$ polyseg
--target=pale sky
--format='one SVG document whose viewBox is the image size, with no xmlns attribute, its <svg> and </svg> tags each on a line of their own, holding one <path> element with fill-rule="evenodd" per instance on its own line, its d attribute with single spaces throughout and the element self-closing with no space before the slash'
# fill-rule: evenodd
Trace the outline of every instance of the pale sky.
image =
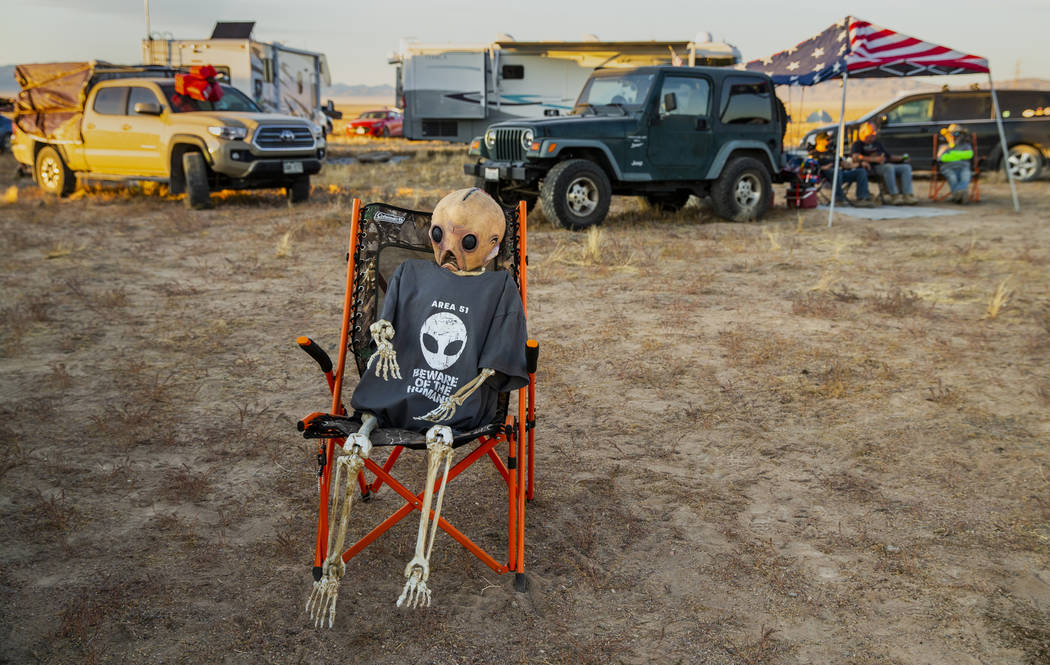
<svg viewBox="0 0 1050 665">
<path fill-rule="evenodd" d="M 561 40 L 576 41 L 591 33 L 603 40 L 692 40 L 700 30 L 740 47 L 745 60 L 760 58 L 794 45 L 849 14 L 911 35 L 988 58 L 996 79 L 1004 81 L 1020 76 L 1050 79 L 1050 58 L 1045 53 L 1050 34 L 1050 0 L 936 0 L 919 4 L 912 0 L 881 0 L 850 5 L 816 0 L 729 0 L 687 3 L 646 0 L 496 0 L 468 2 L 459 0 L 149 0 L 152 31 L 184 39 L 208 38 L 216 20 L 256 20 L 255 38 L 326 53 L 334 82 L 375 85 L 394 83 L 394 71 L 386 59 L 404 37 L 430 43 L 488 43 L 505 33 L 521 41 Z M 129 64 L 141 61 L 140 42 L 145 33 L 144 0 L 0 0 L 0 64 L 100 59 Z"/>
</svg>

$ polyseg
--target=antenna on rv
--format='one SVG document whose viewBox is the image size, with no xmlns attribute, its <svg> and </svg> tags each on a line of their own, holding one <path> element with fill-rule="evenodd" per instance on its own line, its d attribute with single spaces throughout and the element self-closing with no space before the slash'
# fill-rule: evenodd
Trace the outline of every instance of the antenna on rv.
<svg viewBox="0 0 1050 665">
<path fill-rule="evenodd" d="M 713 41 L 713 33 L 706 31 L 698 31 L 695 36 L 694 42 L 698 44 L 705 43 L 709 43 Z"/>
<path fill-rule="evenodd" d="M 599 42 L 601 41 L 598 36 L 592 33 L 587 33 L 589 34 L 584 35 L 583 40 L 585 42 Z"/>
<path fill-rule="evenodd" d="M 517 40 L 513 36 L 507 33 L 502 33 L 498 36 L 496 41 L 501 42 L 514 42 Z"/>
<path fill-rule="evenodd" d="M 146 28 L 146 32 L 147 40 L 152 41 L 152 37 L 150 21 L 149 0 L 144 0 L 144 7 Z"/>
</svg>

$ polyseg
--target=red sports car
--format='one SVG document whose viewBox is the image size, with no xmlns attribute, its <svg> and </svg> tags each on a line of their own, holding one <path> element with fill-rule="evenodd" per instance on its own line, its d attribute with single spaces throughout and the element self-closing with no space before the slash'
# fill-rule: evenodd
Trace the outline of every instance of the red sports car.
<svg viewBox="0 0 1050 665">
<path fill-rule="evenodd" d="M 370 136 L 381 137 L 402 136 L 403 117 L 401 112 L 397 110 L 385 109 L 381 110 L 366 111 L 348 124 L 346 131 L 348 136 Z"/>
</svg>

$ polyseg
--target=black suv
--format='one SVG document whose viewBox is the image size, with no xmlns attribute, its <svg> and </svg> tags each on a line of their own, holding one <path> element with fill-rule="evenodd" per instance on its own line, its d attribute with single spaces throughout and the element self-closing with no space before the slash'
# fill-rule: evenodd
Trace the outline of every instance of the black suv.
<svg viewBox="0 0 1050 665">
<path fill-rule="evenodd" d="M 578 230 L 601 222 L 607 213 L 612 195 L 639 195 L 660 209 L 677 210 L 693 195 L 710 196 L 715 212 L 725 219 L 740 221 L 759 219 L 770 206 L 773 182 L 782 182 L 782 144 L 785 115 L 773 92 L 772 81 L 765 74 L 720 68 L 662 66 L 597 69 L 585 84 L 570 116 L 496 123 L 471 143 L 470 154 L 480 158 L 463 168 L 483 188 L 507 206 L 523 199 L 531 207 L 538 199 L 547 218 L 562 227 Z"/>
<path fill-rule="evenodd" d="M 966 130 L 977 133 L 978 152 L 984 159 L 984 170 L 1002 168 L 1002 150 L 990 93 L 986 90 L 932 92 L 906 95 L 868 113 L 858 120 L 846 125 L 846 148 L 855 139 L 859 125 L 867 121 L 874 121 L 881 126 L 879 139 L 890 153 L 895 155 L 908 154 L 914 169 L 929 170 L 932 166 L 932 138 L 942 127 L 955 122 Z M 996 91 L 1009 153 L 1007 163 L 1015 179 L 1026 181 L 1037 179 L 1050 160 L 1050 91 L 1022 90 Z M 837 125 L 828 125 L 808 132 L 803 138 L 802 148 L 808 147 L 816 133 L 822 131 L 837 132 Z"/>
</svg>

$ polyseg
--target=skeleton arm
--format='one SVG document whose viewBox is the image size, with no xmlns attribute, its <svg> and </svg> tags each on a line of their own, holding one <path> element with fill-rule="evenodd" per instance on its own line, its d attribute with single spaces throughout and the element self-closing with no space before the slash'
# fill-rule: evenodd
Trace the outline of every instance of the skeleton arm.
<svg viewBox="0 0 1050 665">
<path fill-rule="evenodd" d="M 372 362 L 377 360 L 375 370 L 376 376 L 386 380 L 392 378 L 401 379 L 400 369 L 396 359 L 396 355 L 391 342 L 394 335 L 394 329 L 391 323 L 381 318 L 370 326 L 370 331 L 378 349 L 367 362 L 370 367 Z"/>
<path fill-rule="evenodd" d="M 437 423 L 446 420 L 450 420 L 455 414 L 457 407 L 462 405 L 466 399 L 478 389 L 484 381 L 493 375 L 495 371 L 491 369 L 483 368 L 478 376 L 468 382 L 458 391 L 444 400 L 440 405 L 430 412 L 414 419 L 428 421 Z"/>
</svg>

